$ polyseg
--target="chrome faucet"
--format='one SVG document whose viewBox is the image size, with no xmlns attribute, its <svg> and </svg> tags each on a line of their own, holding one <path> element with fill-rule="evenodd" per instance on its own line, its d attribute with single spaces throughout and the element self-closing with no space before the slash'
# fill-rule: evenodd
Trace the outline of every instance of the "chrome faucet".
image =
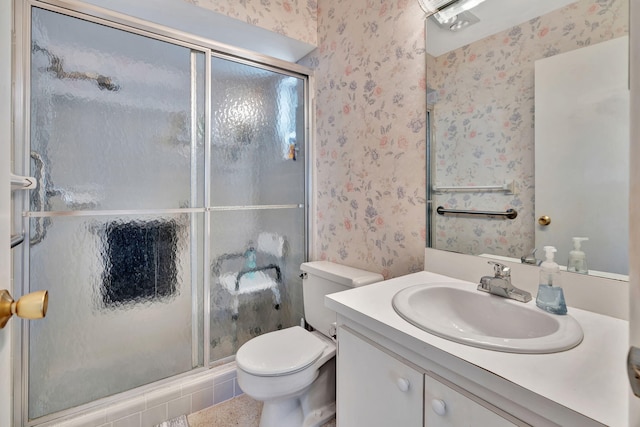
<svg viewBox="0 0 640 427">
<path fill-rule="evenodd" d="M 532 299 L 531 293 L 515 287 L 511 284 L 510 268 L 498 262 L 489 261 L 489 264 L 493 264 L 494 268 L 494 276 L 483 276 L 477 288 L 480 291 L 487 292 L 492 294 L 526 303 Z"/>
<path fill-rule="evenodd" d="M 534 248 L 530 253 L 521 257 L 521 263 L 535 265 L 540 265 L 542 261 L 537 259 L 536 260 L 535 254 L 538 248 Z"/>
</svg>

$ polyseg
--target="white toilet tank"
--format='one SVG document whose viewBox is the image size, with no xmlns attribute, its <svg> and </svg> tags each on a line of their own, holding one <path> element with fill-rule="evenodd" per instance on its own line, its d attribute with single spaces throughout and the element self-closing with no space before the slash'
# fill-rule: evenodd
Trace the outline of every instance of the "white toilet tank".
<svg viewBox="0 0 640 427">
<path fill-rule="evenodd" d="M 303 295 L 305 318 L 307 323 L 326 336 L 331 336 L 331 327 L 336 321 L 336 313 L 324 306 L 324 296 L 333 293 L 356 287 L 370 284 L 384 280 L 383 275 L 326 261 L 316 261 L 301 264 L 301 270 L 307 274 L 303 281 Z"/>
</svg>

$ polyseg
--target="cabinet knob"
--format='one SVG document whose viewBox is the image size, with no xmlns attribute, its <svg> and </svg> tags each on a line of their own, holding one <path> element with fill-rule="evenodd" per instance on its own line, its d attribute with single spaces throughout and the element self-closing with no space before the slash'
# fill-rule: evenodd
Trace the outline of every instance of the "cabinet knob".
<svg viewBox="0 0 640 427">
<path fill-rule="evenodd" d="M 444 416 L 446 413 L 446 404 L 443 400 L 439 399 L 433 399 L 431 402 L 432 409 L 437 415 Z"/>
<path fill-rule="evenodd" d="M 408 391 L 410 387 L 410 381 L 404 378 L 398 378 L 396 382 L 398 387 L 402 392 L 406 392 Z"/>
</svg>

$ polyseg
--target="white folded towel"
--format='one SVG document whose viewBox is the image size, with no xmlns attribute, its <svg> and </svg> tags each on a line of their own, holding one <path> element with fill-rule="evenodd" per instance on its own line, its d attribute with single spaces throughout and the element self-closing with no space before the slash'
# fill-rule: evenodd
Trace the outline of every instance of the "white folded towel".
<svg viewBox="0 0 640 427">
<path fill-rule="evenodd" d="M 237 273 L 231 273 L 223 274 L 220 279 L 221 284 L 232 294 L 245 294 L 270 289 L 277 288 L 277 282 L 267 274 L 261 271 L 255 271 L 257 272 L 246 273 L 241 276 L 238 291 L 236 288 Z"/>
</svg>

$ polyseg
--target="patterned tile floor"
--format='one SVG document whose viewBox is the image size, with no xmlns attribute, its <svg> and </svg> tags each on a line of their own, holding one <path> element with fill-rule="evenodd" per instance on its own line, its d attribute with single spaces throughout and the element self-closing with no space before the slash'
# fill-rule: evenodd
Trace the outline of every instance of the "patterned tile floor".
<svg viewBox="0 0 640 427">
<path fill-rule="evenodd" d="M 192 414 L 187 417 L 190 427 L 230 427 L 234 426 L 241 427 L 258 427 L 262 407 L 262 403 L 254 400 L 245 395 L 242 395 L 222 403 Z M 321 427 L 336 427 L 335 418 Z"/>
</svg>

